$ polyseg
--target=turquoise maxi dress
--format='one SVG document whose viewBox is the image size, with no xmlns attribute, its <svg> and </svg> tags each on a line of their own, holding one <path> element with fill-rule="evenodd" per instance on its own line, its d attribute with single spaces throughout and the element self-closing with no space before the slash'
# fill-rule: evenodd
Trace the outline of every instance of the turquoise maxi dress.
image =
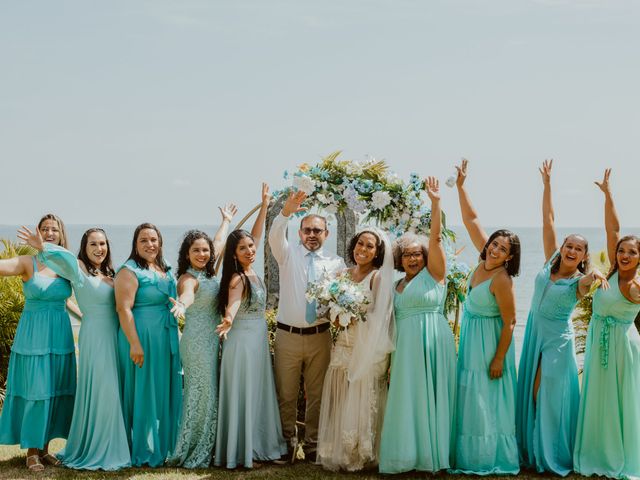
<svg viewBox="0 0 640 480">
<path fill-rule="evenodd" d="M 198 280 L 198 287 L 193 304 L 186 310 L 184 331 L 180 343 L 180 351 L 184 375 L 184 395 L 180 427 L 175 449 L 168 463 L 189 468 L 206 468 L 210 465 L 215 442 L 217 422 L 218 361 L 219 349 L 219 338 L 215 330 L 220 318 L 216 310 L 219 281 L 214 277 L 208 278 L 204 272 L 188 268 L 188 273 Z"/>
<path fill-rule="evenodd" d="M 0 444 L 20 444 L 21 448 L 43 448 L 52 438 L 67 438 L 72 416 L 76 386 L 76 362 L 74 341 L 69 317 L 65 305 L 66 300 L 71 294 L 71 287 L 68 281 L 62 278 L 53 278 L 40 274 L 34 257 L 33 262 L 33 277 L 23 284 L 25 305 L 17 327 L 9 362 L 6 396 L 0 419 Z"/>
<path fill-rule="evenodd" d="M 456 362 L 455 341 L 450 327 L 442 312 L 447 288 L 433 279 L 425 267 L 405 287 L 402 293 L 394 292 L 394 307 L 397 335 L 396 348 L 392 355 L 390 384 L 382 431 L 379 468 L 381 473 L 397 473 L 415 470 L 434 472 L 449 468 L 453 451 Z"/>
<path fill-rule="evenodd" d="M 179 425 L 182 401 L 182 393 L 177 322 L 170 312 L 169 297 L 176 297 L 176 282 L 170 269 L 164 277 L 151 270 L 141 268 L 132 260 L 128 260 L 121 268 L 129 269 L 136 275 L 138 286 L 133 311 L 136 328 L 144 354 L 144 364 L 140 369 L 130 360 L 130 346 L 123 331 L 119 331 L 119 355 L 122 383 L 122 402 L 124 419 L 131 450 L 131 463 L 135 466 L 147 465 L 154 467 L 162 465 L 170 452 L 174 450 Z"/>
<path fill-rule="evenodd" d="M 551 281 L 551 265 L 560 252 L 556 252 L 537 275 L 530 312 L 528 317 L 518 375 L 516 430 L 521 463 L 540 472 L 546 471 L 565 476 L 573 470 L 573 452 L 579 403 L 579 387 L 573 325 L 571 315 L 577 302 L 577 290 L 580 277 Z M 536 404 L 533 399 L 534 381 L 539 367 L 541 371 L 541 379 Z"/>
<path fill-rule="evenodd" d="M 115 470 L 130 466 L 130 456 L 119 397 L 120 384 L 117 353 L 117 338 L 119 323 L 115 308 L 114 288 L 99 278 L 85 274 L 79 267 L 77 259 L 69 250 L 45 242 L 44 250 L 37 257 L 61 277 L 68 279 L 73 287 L 78 304 L 83 314 L 79 336 L 78 382 L 71 425 L 65 449 L 57 454 L 67 468 L 98 470 Z"/>
<path fill-rule="evenodd" d="M 250 282 L 252 290 L 251 304 L 243 300 L 222 348 L 222 355 L 220 372 L 218 422 L 214 464 L 233 469 L 240 465 L 249 468 L 253 468 L 253 460 L 265 461 L 278 459 L 288 451 L 283 437 L 267 335 L 267 327 L 265 319 L 265 292 L 263 286 L 257 286 Z"/>
<path fill-rule="evenodd" d="M 607 291 L 599 288 L 593 297 L 593 313 L 588 331 L 574 457 L 574 470 L 583 475 L 598 475 L 613 478 L 640 477 L 640 336 L 634 325 L 634 319 L 640 310 L 640 305 L 628 301 L 620 292 L 617 271 L 609 280 L 610 287 Z"/>
<path fill-rule="evenodd" d="M 482 475 L 499 474 L 518 474 L 519 462 L 515 430 L 516 376 L 514 347 L 512 342 L 505 357 L 502 377 L 492 380 L 489 375 L 489 368 L 497 347 L 503 325 L 496 299 L 490 290 L 492 277 L 473 288 L 469 287 L 469 292 L 463 308 L 457 366 L 456 432 L 455 465 L 456 472 Z"/>
</svg>

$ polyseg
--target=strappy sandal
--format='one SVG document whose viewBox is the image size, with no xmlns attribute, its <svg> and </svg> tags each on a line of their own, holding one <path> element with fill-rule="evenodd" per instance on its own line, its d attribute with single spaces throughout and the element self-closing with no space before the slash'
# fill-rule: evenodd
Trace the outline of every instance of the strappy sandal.
<svg viewBox="0 0 640 480">
<path fill-rule="evenodd" d="M 45 468 L 43 464 L 41 462 L 40 458 L 36 453 L 35 455 L 27 456 L 26 461 L 26 465 L 29 470 L 35 472 L 43 471 Z"/>
<path fill-rule="evenodd" d="M 56 457 L 48 453 L 44 453 L 46 454 L 39 456 L 40 460 L 49 465 L 53 466 L 57 466 L 61 465 L 61 461 Z"/>
</svg>

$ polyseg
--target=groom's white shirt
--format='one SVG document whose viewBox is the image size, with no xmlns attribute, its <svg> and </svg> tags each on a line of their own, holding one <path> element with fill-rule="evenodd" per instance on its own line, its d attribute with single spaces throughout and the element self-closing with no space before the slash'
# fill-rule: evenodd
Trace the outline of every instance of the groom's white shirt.
<svg viewBox="0 0 640 480">
<path fill-rule="evenodd" d="M 305 316 L 307 302 L 305 297 L 308 275 L 307 267 L 308 263 L 307 250 L 299 241 L 291 245 L 286 238 L 286 231 L 290 217 L 286 217 L 280 213 L 274 220 L 270 229 L 268 239 L 271 250 L 279 266 L 279 298 L 277 320 L 281 323 L 301 328 L 318 325 L 329 320 L 325 318 L 319 318 L 312 324 L 306 323 Z M 321 247 L 316 253 L 315 265 L 316 273 L 315 278 L 320 278 L 323 271 L 332 273 L 345 268 L 344 260 L 336 255 L 327 255 Z"/>
</svg>

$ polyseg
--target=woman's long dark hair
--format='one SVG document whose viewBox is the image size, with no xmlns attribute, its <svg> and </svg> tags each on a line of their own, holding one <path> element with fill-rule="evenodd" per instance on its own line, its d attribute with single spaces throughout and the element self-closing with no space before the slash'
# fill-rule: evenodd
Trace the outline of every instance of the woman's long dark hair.
<svg viewBox="0 0 640 480">
<path fill-rule="evenodd" d="M 203 239 L 208 243 L 210 250 L 210 258 L 205 267 L 204 271 L 207 278 L 212 278 L 215 274 L 215 255 L 213 241 L 205 232 L 193 229 L 195 230 L 189 230 L 185 235 L 179 251 L 177 275 L 178 277 L 187 272 L 188 268 L 190 268 L 189 253 L 190 248 L 196 240 Z"/>
<path fill-rule="evenodd" d="M 140 268 L 149 269 L 149 264 L 137 253 L 137 241 L 141 231 L 145 229 L 149 229 L 153 230 L 157 233 L 159 241 L 158 255 L 157 255 L 155 263 L 165 273 L 171 268 L 166 263 L 163 257 L 163 248 L 162 250 L 163 241 L 162 236 L 158 228 L 154 225 L 150 223 L 142 223 L 135 228 L 132 244 L 132 250 L 127 260 L 134 260 Z"/>
<path fill-rule="evenodd" d="M 115 273 L 112 265 L 110 244 L 107 235 L 103 229 L 95 227 L 96 228 L 91 228 L 84 232 L 81 241 L 79 252 L 77 258 L 82 261 L 85 265 L 89 274 L 95 276 L 101 273 L 108 277 L 113 277 Z M 93 233 L 100 233 L 104 235 L 107 247 L 107 252 L 103 261 L 97 269 L 90 260 L 86 252 L 88 241 L 88 237 Z"/>
<path fill-rule="evenodd" d="M 521 251 L 519 237 L 514 233 L 505 229 L 500 229 L 491 234 L 484 247 L 480 255 L 481 260 L 486 260 L 486 252 L 488 247 L 496 237 L 505 237 L 510 243 L 509 255 L 513 257 L 506 262 L 506 270 L 508 274 L 513 277 L 517 276 L 519 274 Z"/>
<path fill-rule="evenodd" d="M 617 252 L 621 244 L 622 243 L 628 241 L 636 241 L 636 248 L 640 249 L 640 238 L 635 235 L 626 235 L 618 240 L 615 251 L 616 253 L 616 257 L 607 277 L 609 279 L 618 271 Z"/>
<path fill-rule="evenodd" d="M 224 316 L 229 299 L 229 291 L 231 280 L 234 274 L 238 274 L 243 284 L 243 299 L 250 303 L 251 301 L 251 286 L 248 279 L 241 266 L 236 259 L 236 250 L 239 243 L 242 239 L 247 238 L 254 240 L 251 234 L 244 230 L 234 230 L 227 238 L 223 260 L 222 273 L 217 300 L 217 311 Z"/>
<path fill-rule="evenodd" d="M 60 234 L 60 239 L 58 245 L 68 250 L 67 235 L 65 226 L 61 218 L 54 214 L 49 213 L 44 215 L 43 215 L 39 221 L 37 227 L 39 231 L 45 220 L 53 220 L 57 222 L 59 228 Z"/>
<path fill-rule="evenodd" d="M 589 249 L 588 245 L 588 241 L 582 235 L 576 234 L 571 234 L 566 237 L 563 242 L 560 251 L 564 247 L 567 241 L 571 237 L 577 237 L 584 241 L 585 249 L 585 257 L 583 261 L 578 264 L 578 271 L 584 274 L 590 270 Z M 558 273 L 562 259 L 560 254 L 558 254 L 551 264 L 551 268 L 550 270 L 552 274 Z"/>
</svg>

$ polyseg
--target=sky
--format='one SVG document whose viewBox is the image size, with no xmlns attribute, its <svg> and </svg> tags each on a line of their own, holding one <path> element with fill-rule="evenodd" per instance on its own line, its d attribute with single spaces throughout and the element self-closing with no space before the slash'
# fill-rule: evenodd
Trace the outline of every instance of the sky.
<svg viewBox="0 0 640 480">
<path fill-rule="evenodd" d="M 537 168 L 545 158 L 555 158 L 553 185 L 558 226 L 602 226 L 602 195 L 592 182 L 601 178 L 605 167 L 613 167 L 612 186 L 622 225 L 638 226 L 638 150 L 640 119 L 640 2 L 619 0 L 383 0 L 315 1 L 297 0 L 221 1 L 207 0 L 92 0 L 0 0 L 0 224 L 33 224 L 45 211 L 57 212 L 68 224 L 213 224 L 219 221 L 218 205 L 235 201 L 243 214 L 259 201 L 262 180 L 279 190 L 288 183 L 281 174 L 304 162 L 313 164 L 334 150 L 342 150 L 345 159 L 363 160 L 367 155 L 386 160 L 391 169 L 407 179 L 410 171 L 446 179 L 462 156 L 470 159 L 468 187 L 482 224 L 508 227 L 539 226 L 542 183 Z M 456 192 L 444 186 L 442 204 L 451 224 L 461 224 Z"/>
</svg>

